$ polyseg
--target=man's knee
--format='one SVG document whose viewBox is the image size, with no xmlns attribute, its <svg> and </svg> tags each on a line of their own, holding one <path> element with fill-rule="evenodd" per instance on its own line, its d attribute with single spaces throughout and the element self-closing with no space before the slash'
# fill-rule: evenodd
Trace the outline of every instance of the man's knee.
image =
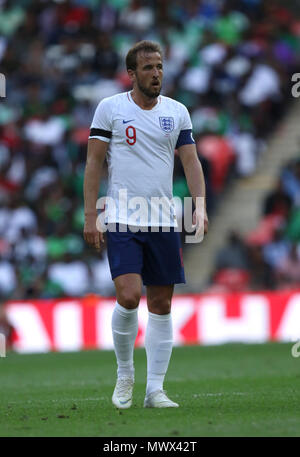
<svg viewBox="0 0 300 457">
<path fill-rule="evenodd" d="M 141 295 L 139 291 L 124 289 L 117 294 L 117 300 L 120 305 L 127 309 L 134 309 L 138 307 Z"/>
<path fill-rule="evenodd" d="M 115 279 L 116 295 L 117 300 L 120 305 L 127 309 L 134 309 L 138 307 L 141 296 L 142 290 L 142 284 L 140 275 L 136 274 L 129 274 L 125 275 L 121 275 Z"/>
<path fill-rule="evenodd" d="M 171 312 L 171 300 L 170 298 L 160 297 L 156 297 L 148 301 L 148 308 L 150 312 L 161 315 L 168 314 Z"/>
</svg>

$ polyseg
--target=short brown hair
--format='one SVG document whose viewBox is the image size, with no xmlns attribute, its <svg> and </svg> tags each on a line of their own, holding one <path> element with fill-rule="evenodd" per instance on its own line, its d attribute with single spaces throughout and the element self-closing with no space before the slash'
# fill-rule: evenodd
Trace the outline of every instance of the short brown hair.
<svg viewBox="0 0 300 457">
<path fill-rule="evenodd" d="M 143 40 L 144 41 L 137 42 L 128 52 L 126 58 L 126 64 L 127 70 L 131 69 L 131 70 L 135 71 L 137 67 L 137 53 L 141 51 L 148 52 L 158 52 L 162 57 L 162 50 L 159 44 L 155 42 L 151 41 Z"/>
</svg>

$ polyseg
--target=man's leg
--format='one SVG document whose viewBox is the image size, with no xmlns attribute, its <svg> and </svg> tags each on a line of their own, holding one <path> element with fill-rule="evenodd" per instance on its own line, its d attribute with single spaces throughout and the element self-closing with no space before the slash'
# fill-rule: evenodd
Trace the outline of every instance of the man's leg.
<svg viewBox="0 0 300 457">
<path fill-rule="evenodd" d="M 117 301 L 112 318 L 112 329 L 114 345 L 118 367 L 118 377 L 134 375 L 133 360 L 133 351 L 138 329 L 138 325 L 137 310 L 141 295 L 142 285 L 140 275 L 133 273 L 121 275 L 114 279 Z"/>
<path fill-rule="evenodd" d="M 157 286 L 148 284 L 147 288 L 148 322 L 146 331 L 145 344 L 147 359 L 147 379 L 146 396 L 144 406 L 149 407 L 176 407 L 179 405 L 169 400 L 163 392 L 163 383 L 171 355 L 173 343 L 173 338 L 171 312 L 171 301 L 173 293 L 174 285 L 163 285 Z"/>
<path fill-rule="evenodd" d="M 133 357 L 134 345 L 138 330 L 137 308 L 140 300 L 142 287 L 141 278 L 140 274 L 131 273 L 118 276 L 114 279 L 117 302 L 112 317 L 112 329 L 114 348 L 117 360 L 117 373 L 118 381 L 113 396 L 113 403 L 119 408 L 127 408 L 131 406 L 132 398 L 132 391 L 134 379 L 134 372 Z"/>
</svg>

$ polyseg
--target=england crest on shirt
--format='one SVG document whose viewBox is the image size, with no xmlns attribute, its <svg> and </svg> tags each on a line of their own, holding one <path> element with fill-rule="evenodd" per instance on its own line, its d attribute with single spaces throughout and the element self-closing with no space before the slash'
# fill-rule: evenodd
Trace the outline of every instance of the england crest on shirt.
<svg viewBox="0 0 300 457">
<path fill-rule="evenodd" d="M 173 131 L 174 129 L 174 118 L 172 117 L 159 117 L 160 126 L 163 131 L 169 133 Z"/>
</svg>

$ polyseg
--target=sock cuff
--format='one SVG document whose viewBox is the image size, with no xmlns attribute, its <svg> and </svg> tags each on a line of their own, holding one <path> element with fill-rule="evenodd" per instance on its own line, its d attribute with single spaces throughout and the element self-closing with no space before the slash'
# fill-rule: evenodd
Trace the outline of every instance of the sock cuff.
<svg viewBox="0 0 300 457">
<path fill-rule="evenodd" d="M 137 313 L 137 308 L 133 309 L 127 309 L 119 304 L 117 301 L 115 307 L 118 312 L 122 314 L 132 314 Z"/>
<path fill-rule="evenodd" d="M 161 321 L 165 321 L 171 319 L 171 313 L 166 314 L 162 315 L 156 314 L 149 311 L 148 312 L 149 319 L 157 320 Z"/>
</svg>

